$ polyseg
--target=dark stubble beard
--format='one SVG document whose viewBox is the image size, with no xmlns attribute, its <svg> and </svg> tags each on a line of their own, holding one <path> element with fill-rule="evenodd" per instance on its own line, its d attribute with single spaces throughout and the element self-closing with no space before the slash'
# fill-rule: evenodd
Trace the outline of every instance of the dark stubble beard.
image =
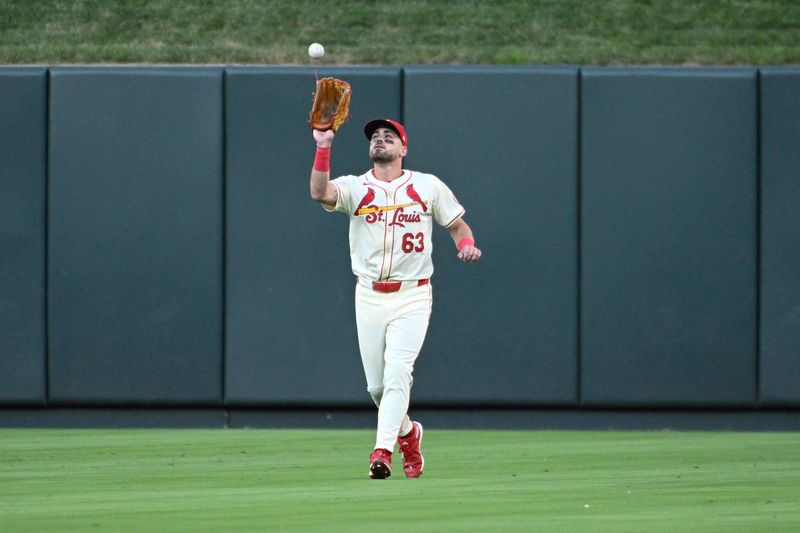
<svg viewBox="0 0 800 533">
<path fill-rule="evenodd" d="M 370 155 L 371 162 L 383 164 L 390 163 L 397 159 L 397 155 L 387 153 L 386 151 L 381 152 L 372 152 Z"/>
</svg>

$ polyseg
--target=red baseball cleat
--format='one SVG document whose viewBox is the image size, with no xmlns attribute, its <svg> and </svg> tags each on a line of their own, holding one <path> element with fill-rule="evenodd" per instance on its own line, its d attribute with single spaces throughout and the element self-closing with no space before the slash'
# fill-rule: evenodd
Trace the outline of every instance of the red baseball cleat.
<svg viewBox="0 0 800 533">
<path fill-rule="evenodd" d="M 402 457 L 404 473 L 409 478 L 416 478 L 422 475 L 424 464 L 424 459 L 421 453 L 421 445 L 423 433 L 423 426 L 418 422 L 414 421 L 412 424 L 412 430 L 407 436 L 398 438 L 399 448 Z"/>
<path fill-rule="evenodd" d="M 370 479 L 385 479 L 391 476 L 391 452 L 385 449 L 375 449 L 373 453 L 370 456 L 370 462 L 369 475 Z"/>
</svg>

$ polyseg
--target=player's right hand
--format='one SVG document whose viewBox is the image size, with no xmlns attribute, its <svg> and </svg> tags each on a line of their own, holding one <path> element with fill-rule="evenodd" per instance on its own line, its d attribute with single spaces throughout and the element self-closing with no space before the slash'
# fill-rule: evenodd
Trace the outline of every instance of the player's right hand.
<svg viewBox="0 0 800 533">
<path fill-rule="evenodd" d="M 331 147 L 335 134 L 334 130 L 319 130 L 315 129 L 311 131 L 316 142 L 318 147 Z"/>
</svg>

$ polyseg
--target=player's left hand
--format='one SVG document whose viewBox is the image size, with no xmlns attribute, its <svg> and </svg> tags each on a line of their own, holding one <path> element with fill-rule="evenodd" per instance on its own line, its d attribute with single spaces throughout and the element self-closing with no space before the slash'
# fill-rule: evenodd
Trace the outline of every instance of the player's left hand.
<svg viewBox="0 0 800 533">
<path fill-rule="evenodd" d="M 466 263 L 475 263 L 480 259 L 481 255 L 481 250 L 474 246 L 466 245 L 458 252 L 457 257 L 460 260 Z"/>
</svg>

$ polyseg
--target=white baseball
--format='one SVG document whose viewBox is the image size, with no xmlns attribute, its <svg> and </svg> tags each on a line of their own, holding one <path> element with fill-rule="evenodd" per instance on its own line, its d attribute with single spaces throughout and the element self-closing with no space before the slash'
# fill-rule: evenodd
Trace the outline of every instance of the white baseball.
<svg viewBox="0 0 800 533">
<path fill-rule="evenodd" d="M 323 46 L 319 43 L 314 42 L 310 45 L 308 49 L 308 55 L 312 58 L 317 59 L 323 57 L 325 52 Z"/>
</svg>

